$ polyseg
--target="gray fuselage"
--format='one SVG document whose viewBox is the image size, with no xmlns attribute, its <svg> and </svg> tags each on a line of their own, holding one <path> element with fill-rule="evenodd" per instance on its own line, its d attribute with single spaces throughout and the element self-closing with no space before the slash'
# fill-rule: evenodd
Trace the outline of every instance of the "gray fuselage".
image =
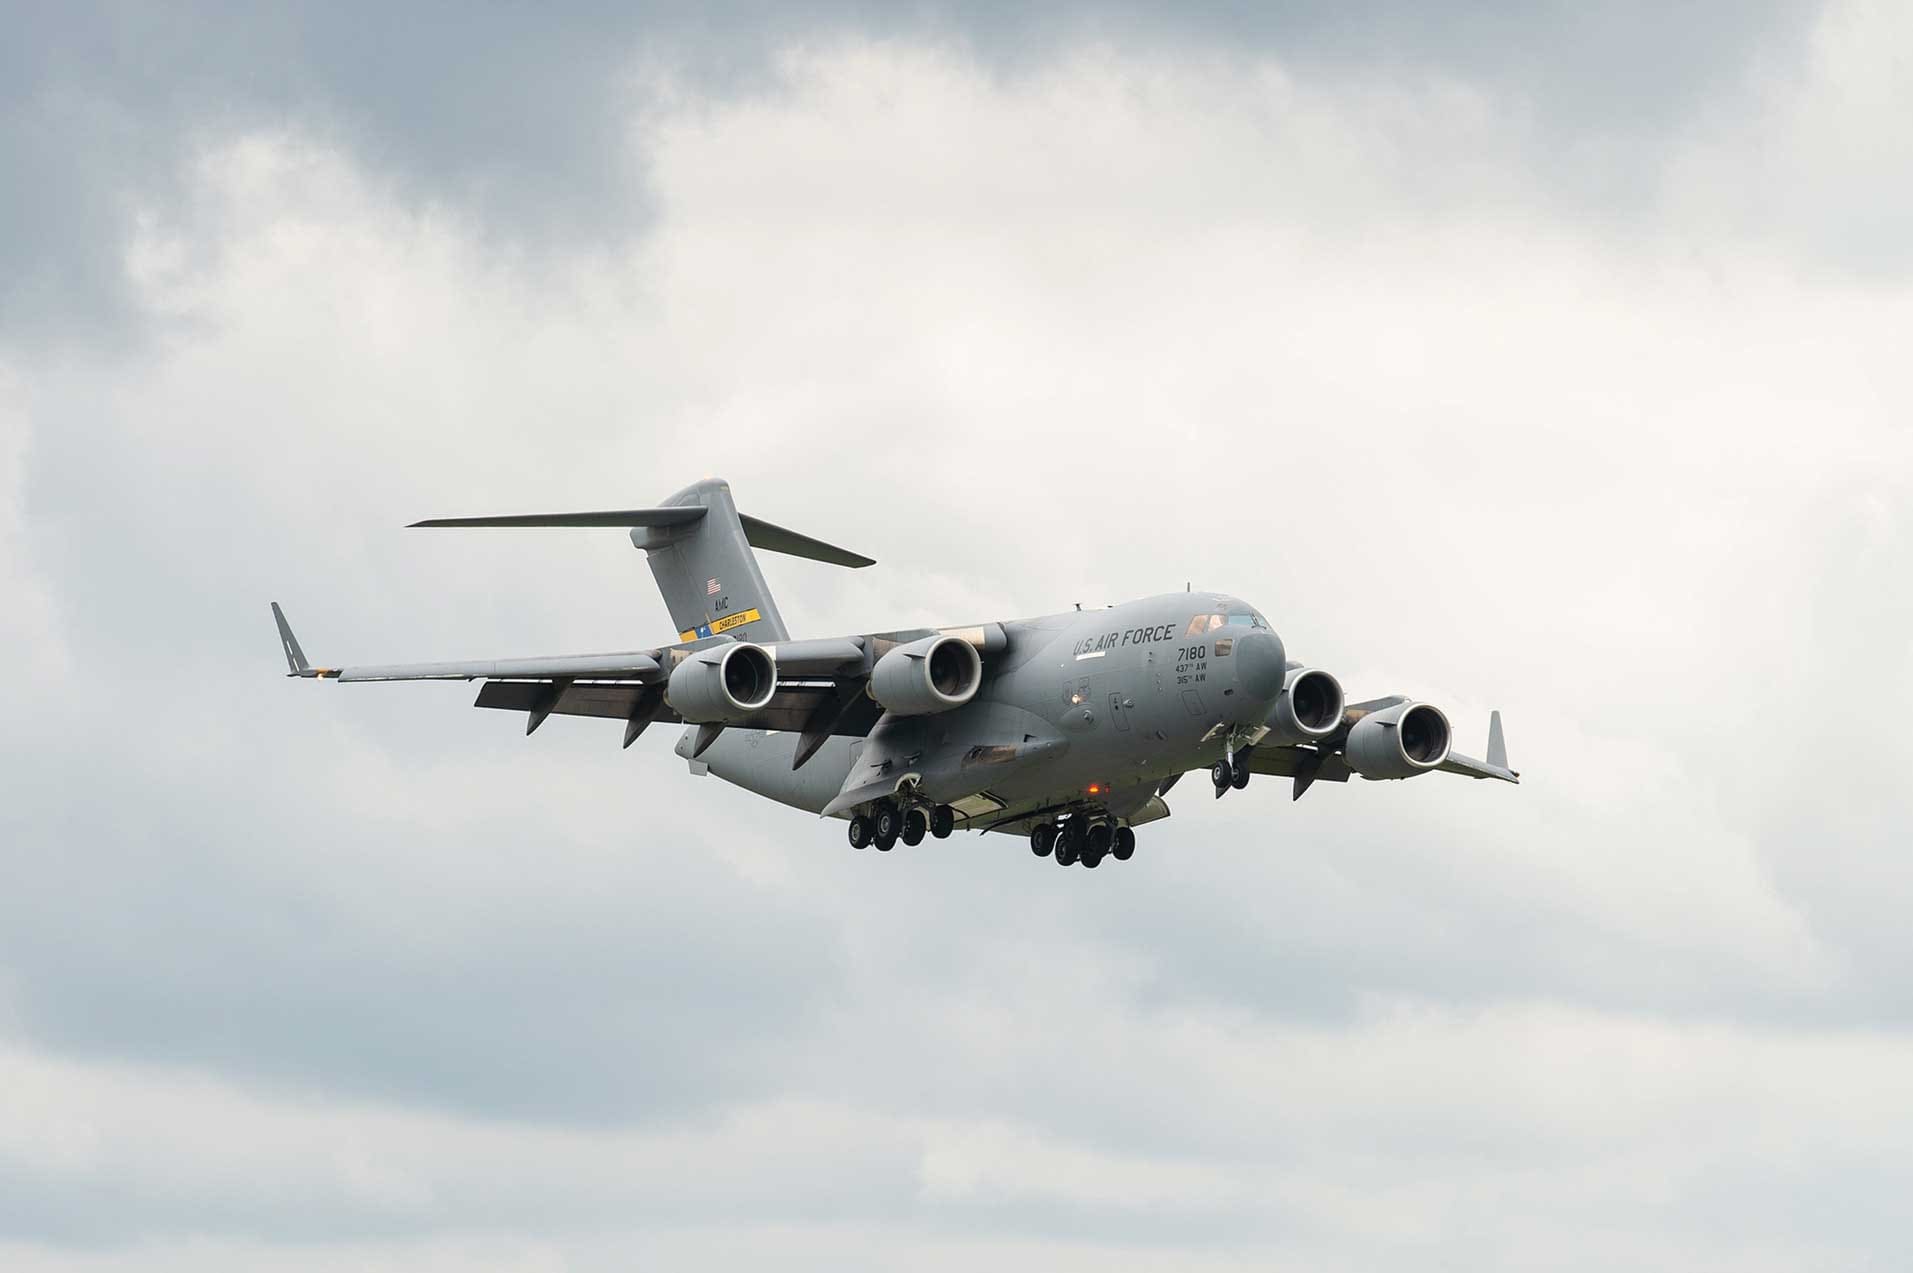
<svg viewBox="0 0 1913 1273">
<path fill-rule="evenodd" d="M 1286 660 L 1282 643 L 1254 608 L 1226 594 L 1184 592 L 1155 596 L 1100 610 L 1069 612 L 1001 624 L 1008 645 L 987 658 L 987 675 L 972 701 L 952 710 L 924 716 L 886 716 L 866 738 L 834 737 L 800 768 L 792 769 L 796 733 L 729 729 L 692 764 L 745 789 L 806 811 L 846 816 L 845 793 L 882 798 L 905 786 L 958 811 L 960 828 L 1025 831 L 1032 822 L 1064 811 L 1097 812 L 1131 825 L 1167 815 L 1157 790 L 1171 777 L 1212 764 L 1265 720 L 1282 689 Z M 675 750 L 688 759 L 695 730 L 686 728 Z"/>
</svg>

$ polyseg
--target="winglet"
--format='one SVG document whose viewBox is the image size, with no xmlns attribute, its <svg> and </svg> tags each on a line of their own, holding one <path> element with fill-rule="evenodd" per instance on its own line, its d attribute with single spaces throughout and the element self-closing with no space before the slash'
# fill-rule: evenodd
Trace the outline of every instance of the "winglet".
<svg viewBox="0 0 1913 1273">
<path fill-rule="evenodd" d="M 289 669 L 287 676 L 313 678 L 322 675 L 322 671 L 313 669 L 309 663 L 281 608 L 277 602 L 272 602 L 271 607 Z"/>
<path fill-rule="evenodd" d="M 1491 716 L 1486 758 L 1488 764 L 1504 769 L 1508 769 L 1508 761 L 1501 716 L 1499 710 L 1493 710 Z"/>
</svg>

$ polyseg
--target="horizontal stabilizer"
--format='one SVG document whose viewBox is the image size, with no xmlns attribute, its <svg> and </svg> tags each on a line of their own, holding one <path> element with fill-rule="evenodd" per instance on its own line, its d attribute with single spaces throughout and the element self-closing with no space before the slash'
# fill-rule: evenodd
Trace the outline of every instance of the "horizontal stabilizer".
<svg viewBox="0 0 1913 1273">
<path fill-rule="evenodd" d="M 850 568 L 861 568 L 876 564 L 875 560 L 747 515 L 740 514 L 739 519 L 749 544 L 757 548 Z"/>
<path fill-rule="evenodd" d="M 707 510 L 703 505 L 607 511 L 428 519 L 413 523 L 407 528 L 454 527 L 668 527 L 688 524 L 703 518 Z"/>
</svg>

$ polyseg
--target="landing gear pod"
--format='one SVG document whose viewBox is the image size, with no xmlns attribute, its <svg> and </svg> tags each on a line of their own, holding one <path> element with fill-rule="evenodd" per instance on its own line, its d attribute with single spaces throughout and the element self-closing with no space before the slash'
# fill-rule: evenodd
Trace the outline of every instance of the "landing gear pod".
<svg viewBox="0 0 1913 1273">
<path fill-rule="evenodd" d="M 666 696 L 670 705 L 685 721 L 695 723 L 737 723 L 766 708 L 775 694 L 777 685 L 775 661 L 764 648 L 746 642 L 709 647 L 691 654 L 671 673 Z"/>
<path fill-rule="evenodd" d="M 870 677 L 870 694 L 888 711 L 900 716 L 926 715 L 958 708 L 972 700 L 982 680 L 982 661 L 974 645 L 959 637 L 943 635 L 924 638 L 892 649 L 877 660 Z"/>
</svg>

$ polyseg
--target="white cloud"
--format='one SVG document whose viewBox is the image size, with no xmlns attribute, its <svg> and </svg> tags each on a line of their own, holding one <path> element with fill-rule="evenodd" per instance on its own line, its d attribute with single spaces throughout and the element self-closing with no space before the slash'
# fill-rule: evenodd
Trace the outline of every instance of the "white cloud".
<svg viewBox="0 0 1913 1273">
<path fill-rule="evenodd" d="M 1902 345 L 1913 297 L 1894 276 L 1824 275 L 1792 241 L 1706 209 L 1771 128 L 1675 139 L 1669 204 L 1646 229 L 1572 217 L 1524 175 L 1533 124 L 1475 85 L 1342 86 L 1284 68 L 1095 48 L 1008 78 L 921 45 L 848 43 L 792 53 L 774 98 L 708 101 L 656 90 L 634 145 L 657 203 L 621 246 L 524 257 L 453 208 L 410 204 L 354 156 L 295 126 L 208 144 L 179 203 L 149 206 L 126 260 L 148 341 L 111 354 L 11 364 L 0 421 L 0 648 L 59 684 L 10 687 L 32 728 L 6 732 L 4 1140 L 20 1267 L 290 1263 L 797 1263 L 1422 1267 L 1431 1251 L 1473 1265 L 1841 1266 L 1898 1240 L 1886 1217 L 1906 1182 L 1904 834 L 1909 591 L 1897 581 L 1913 475 Z M 417 515 L 643 502 L 716 470 L 752 511 L 880 556 L 874 572 L 767 562 L 790 619 L 812 633 L 1039 612 L 1196 583 L 1242 591 L 1357 694 L 1410 691 L 1451 705 L 1469 745 L 1498 705 L 1527 784 L 1320 785 L 1296 806 L 1273 781 L 1215 804 L 1196 782 L 1125 868 L 1065 873 L 997 840 L 852 856 L 837 829 L 686 776 L 658 737 L 620 753 L 614 728 L 557 719 L 531 740 L 457 691 L 282 683 L 263 603 L 285 601 L 310 654 L 330 660 L 504 654 L 641 645 L 667 631 L 639 558 L 616 534 L 400 534 Z M 1839 9 L 1820 47 L 1837 67 L 1896 19 Z M 1814 136 L 1825 76 L 1774 108 Z"/>
</svg>

